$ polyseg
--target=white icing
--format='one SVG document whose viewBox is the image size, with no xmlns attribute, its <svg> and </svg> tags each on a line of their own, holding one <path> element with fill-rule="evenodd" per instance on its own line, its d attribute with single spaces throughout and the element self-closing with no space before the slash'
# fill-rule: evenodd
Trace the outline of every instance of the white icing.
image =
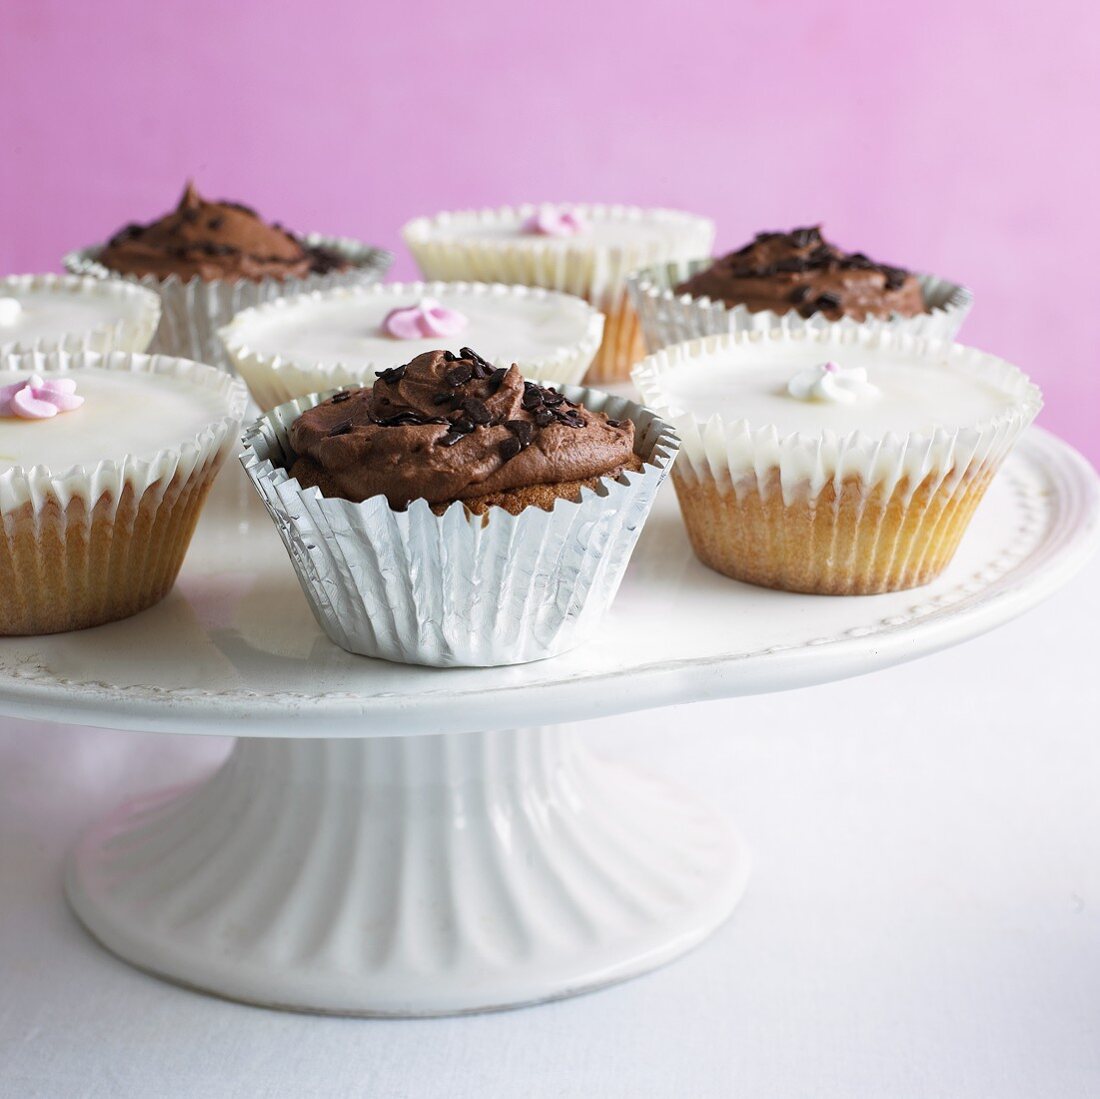
<svg viewBox="0 0 1100 1099">
<path fill-rule="evenodd" d="M 33 420 L 0 417 L 0 475 L 16 467 L 44 466 L 54 472 L 132 457 L 150 459 L 164 449 L 179 446 L 228 414 L 225 394 L 182 377 L 165 374 L 136 373 L 87 367 L 66 376 L 76 378 L 84 403 L 80 408 L 49 419 Z M 30 378 L 31 371 L 0 371 L 0 387 Z"/>
<path fill-rule="evenodd" d="M 930 477 L 956 482 L 977 466 L 994 468 L 1042 405 L 1040 393 L 1021 371 L 1002 360 L 962 346 L 855 328 L 845 331 L 749 333 L 712 337 L 670 347 L 645 359 L 633 375 L 646 403 L 673 421 L 682 436 L 681 475 L 733 485 L 758 483 L 778 472 L 785 501 L 807 491 L 816 494 L 827 481 L 850 476 L 890 491 L 904 480 L 912 491 Z M 866 382 L 880 391 L 872 400 L 849 402 L 792 399 L 787 387 L 792 376 L 830 359 L 865 373 Z"/>
<path fill-rule="evenodd" d="M 120 321 L 137 322 L 141 320 L 145 305 L 140 296 L 81 293 L 59 288 L 39 287 L 17 289 L 5 287 L 0 303 L 0 338 L 5 343 L 31 344 L 40 342 L 59 343 L 68 338 L 86 335 Z"/>
<path fill-rule="evenodd" d="M 441 286 L 431 286 L 431 296 L 443 307 L 460 313 L 468 320 L 459 337 L 430 336 L 418 339 L 397 339 L 384 332 L 383 321 L 393 309 L 417 305 L 424 296 L 414 288 L 398 285 L 360 293 L 337 293 L 298 298 L 271 309 L 261 309 L 239 317 L 226 331 L 227 341 L 261 355 L 288 359 L 304 367 L 341 363 L 354 368 L 382 369 L 403 363 L 424 352 L 441 348 L 457 351 L 459 345 L 471 347 L 488 359 L 518 363 L 522 368 L 554 356 L 559 350 L 583 342 L 591 331 L 593 312 L 583 303 L 563 296 L 502 293 L 466 293 Z"/>
<path fill-rule="evenodd" d="M 945 355 L 928 358 L 856 348 L 836 352 L 836 360 L 844 362 L 845 376 L 821 380 L 821 356 L 818 347 L 792 344 L 761 349 L 752 344 L 733 353 L 719 353 L 700 357 L 661 377 L 661 390 L 669 405 L 703 422 L 716 415 L 727 421 L 746 420 L 753 428 L 770 426 L 780 434 L 860 431 L 873 435 L 929 431 L 937 426 L 955 428 L 993 416 L 1012 406 L 1013 397 L 986 381 L 948 368 Z M 789 389 L 792 380 L 805 382 L 809 390 L 827 390 L 832 396 L 846 389 L 839 400 L 809 392 L 804 399 L 792 399 Z"/>
<path fill-rule="evenodd" d="M 830 361 L 800 371 L 791 378 L 787 385 L 787 394 L 799 400 L 849 404 L 859 402 L 866 403 L 875 399 L 881 391 L 868 381 L 866 369 L 861 367 L 842 367 L 837 363 Z"/>
</svg>

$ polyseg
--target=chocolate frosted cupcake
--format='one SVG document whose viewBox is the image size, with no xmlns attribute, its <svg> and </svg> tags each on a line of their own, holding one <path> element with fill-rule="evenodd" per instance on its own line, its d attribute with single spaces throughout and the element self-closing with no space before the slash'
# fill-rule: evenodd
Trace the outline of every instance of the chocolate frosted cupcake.
<svg viewBox="0 0 1100 1099">
<path fill-rule="evenodd" d="M 560 391 L 524 381 L 516 367 L 495 367 L 467 347 L 458 354 L 434 350 L 380 374 L 374 387 L 291 401 L 259 420 L 246 436 L 243 463 L 276 522 L 315 613 L 331 639 L 349 651 L 405 662 L 449 666 L 521 663 L 554 655 L 579 643 L 595 626 L 614 597 L 640 529 L 679 444 L 667 426 L 646 410 L 624 399 L 570 386 Z"/>
<path fill-rule="evenodd" d="M 152 349 L 227 367 L 228 363 L 215 331 L 241 309 L 278 297 L 380 278 L 393 258 L 388 253 L 349 240 L 311 236 L 299 238 L 276 223 L 268 224 L 252 208 L 233 202 L 204 200 L 189 182 L 175 210 L 149 224 L 130 223 L 114 235 L 106 245 L 75 252 L 65 258 L 66 267 L 77 273 L 135 280 L 160 292 L 164 312 Z"/>
<path fill-rule="evenodd" d="M 643 468 L 633 449 L 634 423 L 616 420 L 569 401 L 555 389 L 524 381 L 516 367 L 495 367 L 467 347 L 459 355 L 441 351 L 425 353 L 408 364 L 381 372 L 374 388 L 342 392 L 303 413 L 290 429 L 290 444 L 299 456 L 289 471 L 305 487 L 318 486 L 325 495 L 358 501 L 384 495 L 392 508 L 402 509 L 421 498 L 439 513 L 456 501 L 478 515 L 495 506 L 515 514 L 530 506 L 551 509 L 557 499 L 577 500 L 583 487 L 595 489 L 600 479 Z"/>
<path fill-rule="evenodd" d="M 762 232 L 742 248 L 716 260 L 698 260 L 639 271 L 630 280 L 630 291 L 641 318 L 646 341 L 650 351 L 689 339 L 732 331 L 812 328 L 829 324 L 860 325 L 925 337 L 954 338 L 973 300 L 966 288 L 929 276 L 917 275 L 897 266 L 876 262 L 861 252 L 848 252 L 823 239 L 819 225 L 782 232 Z"/>
<path fill-rule="evenodd" d="M 742 304 L 751 312 L 771 311 L 779 315 L 794 309 L 805 319 L 818 313 L 833 321 L 846 317 L 862 322 L 869 317 L 886 318 L 895 315 L 910 317 L 929 312 L 918 278 L 903 268 L 877 263 L 862 253 L 848 253 L 823 239 L 818 226 L 783 232 L 761 232 L 754 240 L 679 284 L 674 293 L 720 301 L 732 308 Z"/>
<path fill-rule="evenodd" d="M 104 267 L 123 275 L 166 277 L 174 275 L 184 280 L 196 277 L 206 280 L 225 279 L 305 278 L 310 275 L 345 271 L 352 266 L 350 258 L 336 250 L 302 241 L 277 223 L 267 224 L 252 208 L 236 202 L 205 200 L 190 181 L 176 209 L 148 225 L 132 223 L 117 232 L 99 254 L 98 260 Z"/>
</svg>

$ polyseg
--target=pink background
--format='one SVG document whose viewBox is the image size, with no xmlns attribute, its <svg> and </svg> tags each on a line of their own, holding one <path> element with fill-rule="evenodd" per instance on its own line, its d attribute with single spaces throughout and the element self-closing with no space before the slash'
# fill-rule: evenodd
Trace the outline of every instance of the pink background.
<svg viewBox="0 0 1100 1099">
<path fill-rule="evenodd" d="M 821 220 L 836 241 L 880 258 L 968 282 L 978 299 L 963 339 L 1016 361 L 1041 382 L 1048 400 L 1042 421 L 1100 461 L 1099 287 L 1092 267 L 1098 241 L 1100 67 L 1094 62 L 1100 7 L 1085 0 L 927 0 L 919 5 L 711 0 L 674 4 L 479 2 L 325 0 L 294 5 L 257 0 L 169 2 L 6 0 L 0 33 L 0 271 L 51 270 L 68 248 L 101 240 L 125 221 L 156 216 L 171 206 L 188 175 L 210 196 L 238 198 L 292 227 L 355 235 L 398 252 L 396 276 L 414 274 L 398 231 L 408 217 L 441 209 L 531 200 L 592 200 L 680 206 L 718 219 L 720 248 L 738 245 L 754 231 Z"/>
</svg>

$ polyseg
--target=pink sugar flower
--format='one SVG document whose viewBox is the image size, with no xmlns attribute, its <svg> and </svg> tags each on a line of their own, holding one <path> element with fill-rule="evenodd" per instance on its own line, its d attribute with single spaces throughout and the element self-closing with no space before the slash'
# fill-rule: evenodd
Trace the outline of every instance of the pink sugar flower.
<svg viewBox="0 0 1100 1099">
<path fill-rule="evenodd" d="M 581 212 L 568 208 L 543 207 L 525 222 L 523 227 L 525 232 L 541 235 L 562 237 L 579 235 L 587 231 L 587 224 Z"/>
<path fill-rule="evenodd" d="M 397 308 L 389 312 L 383 322 L 383 329 L 387 334 L 400 339 L 417 339 L 435 337 L 447 337 L 459 334 L 466 328 L 468 321 L 462 313 L 447 308 L 434 298 L 424 298 L 415 306 Z"/>
<path fill-rule="evenodd" d="M 84 398 L 75 394 L 76 382 L 73 378 L 64 377 L 45 379 L 38 375 L 32 375 L 29 379 L 8 385 L 0 388 L 0 416 L 10 416 L 28 419 L 40 419 L 51 418 L 59 413 L 75 410 L 84 403 Z"/>
</svg>

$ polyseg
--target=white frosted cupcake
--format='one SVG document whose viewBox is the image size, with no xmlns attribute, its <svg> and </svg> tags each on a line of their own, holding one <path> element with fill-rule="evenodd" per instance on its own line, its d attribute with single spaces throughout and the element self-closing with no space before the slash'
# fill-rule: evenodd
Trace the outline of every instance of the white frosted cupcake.
<svg viewBox="0 0 1100 1099">
<path fill-rule="evenodd" d="M 834 326 L 886 330 L 929 339 L 954 340 L 974 301 L 968 288 L 939 277 L 912 273 L 895 265 L 876 262 L 863 253 L 845 251 L 823 237 L 820 226 L 809 226 L 786 232 L 763 232 L 745 246 L 724 256 L 682 258 L 634 271 L 628 281 L 630 295 L 639 316 L 646 345 L 649 351 L 708 335 L 779 328 L 793 331 Z"/>
<path fill-rule="evenodd" d="M 680 430 L 683 448 L 672 474 L 692 545 L 703 563 L 733 578 L 769 587 L 822 594 L 863 594 L 906 589 L 930 582 L 949 562 L 977 504 L 1016 439 L 1041 408 L 1040 392 L 1019 369 L 995 357 L 959 345 L 882 332 L 835 330 L 772 331 L 712 337 L 670 347 L 647 358 L 633 374 L 644 400 Z"/>
<path fill-rule="evenodd" d="M 153 336 L 160 318 L 160 301 L 156 294 L 141 287 L 120 283 L 106 283 L 98 279 L 45 274 L 41 275 L 14 275 L 0 279 L 0 354 L 55 350 L 100 352 L 145 350 Z"/>
<path fill-rule="evenodd" d="M 189 183 L 175 210 L 149 224 L 129 223 L 104 244 L 69 253 L 63 260 L 68 270 L 102 279 L 137 283 L 154 291 L 161 297 L 163 312 L 151 350 L 227 368 L 228 364 L 216 331 L 241 310 L 277 298 L 342 285 L 351 285 L 380 279 L 392 261 L 391 253 L 352 240 L 311 234 L 299 237 L 277 223 L 267 223 L 253 209 L 236 202 L 205 200 Z"/>
<path fill-rule="evenodd" d="M 159 601 L 174 583 L 211 482 L 234 447 L 247 396 L 242 385 L 224 373 L 192 362 L 160 356 L 55 352 L 5 356 L 0 365 L 0 635 L 52 633 L 98 625 L 134 614 Z"/>
<path fill-rule="evenodd" d="M 626 296 L 626 277 L 634 268 L 706 254 L 713 244 L 714 224 L 706 218 L 674 210 L 580 204 L 508 207 L 492 210 L 446 213 L 414 219 L 403 228 L 404 238 L 426 278 L 431 279 L 510 283 L 549 288 L 585 298 L 603 312 L 607 319 L 601 348 L 588 375 L 588 381 L 626 380 L 631 367 L 645 354 L 636 316 Z"/>
<path fill-rule="evenodd" d="M 443 344 L 472 346 L 497 366 L 516 364 L 527 377 L 567 385 L 579 382 L 598 349 L 603 331 L 603 316 L 584 301 L 568 295 L 528 287 L 461 283 L 393 283 L 335 289 L 277 301 L 239 313 L 220 333 L 229 357 L 263 411 L 309 393 L 341 386 L 373 384 L 375 374 Z"/>
</svg>

